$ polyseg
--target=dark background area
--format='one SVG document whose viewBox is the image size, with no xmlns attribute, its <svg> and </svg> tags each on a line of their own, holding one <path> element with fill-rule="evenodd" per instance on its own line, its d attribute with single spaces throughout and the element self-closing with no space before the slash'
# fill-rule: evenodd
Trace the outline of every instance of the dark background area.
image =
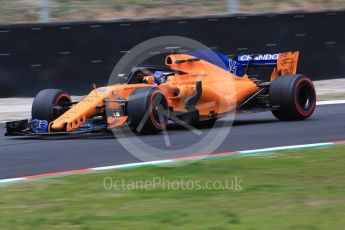
<svg viewBox="0 0 345 230">
<path fill-rule="evenodd" d="M 345 23 L 345 11 L 330 11 L 313 13 L 298 12 L 292 13 L 261 15 L 213 16 L 194 18 L 180 18 L 160 20 L 154 19 L 135 21 L 87 22 L 73 23 L 0 26 L 0 97 L 25 96 L 33 96 L 40 90 L 46 88 L 61 88 L 74 95 L 89 93 L 92 83 L 99 85 L 106 85 L 114 66 L 124 53 L 142 41 L 159 36 L 183 36 L 196 40 L 225 54 L 262 53 L 269 53 L 300 50 L 299 72 L 310 76 L 313 80 L 341 78 L 345 70 L 345 32 L 341 23 Z"/>
</svg>

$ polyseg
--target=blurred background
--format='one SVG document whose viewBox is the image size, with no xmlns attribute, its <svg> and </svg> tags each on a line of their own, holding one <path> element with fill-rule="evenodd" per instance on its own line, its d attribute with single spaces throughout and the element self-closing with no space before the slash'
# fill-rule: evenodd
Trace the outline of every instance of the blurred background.
<svg viewBox="0 0 345 230">
<path fill-rule="evenodd" d="M 345 1 L 341 0 L 306 0 L 302 1 L 296 0 L 284 0 L 278 1 L 272 0 L 268 1 L 246 0 L 171 0 L 167 1 L 161 0 L 10 0 L 0 0 L 0 23 L 7 24 L 29 22 L 54 22 L 69 21 L 92 20 L 104 20 L 120 18 L 135 18 L 177 16 L 194 16 L 214 14 L 235 13 L 245 13 L 276 12 L 299 10 L 310 11 L 315 11 L 327 9 L 341 8 L 345 7 Z"/>
</svg>

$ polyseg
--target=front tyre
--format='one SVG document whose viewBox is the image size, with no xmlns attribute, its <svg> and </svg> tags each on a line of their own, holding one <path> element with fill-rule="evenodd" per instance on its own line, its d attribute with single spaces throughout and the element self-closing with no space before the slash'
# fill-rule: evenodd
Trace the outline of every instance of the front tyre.
<svg viewBox="0 0 345 230">
<path fill-rule="evenodd" d="M 163 93 L 158 88 L 152 87 L 144 87 L 135 90 L 130 96 L 128 100 L 127 109 L 128 119 L 128 123 L 131 129 L 136 132 L 142 134 L 149 134 L 158 133 L 165 129 L 168 121 L 168 104 L 166 99 Z"/>
<path fill-rule="evenodd" d="M 295 75 L 287 75 L 281 76 L 272 82 L 269 91 L 269 100 L 273 115 L 280 120 L 286 121 L 293 120 L 302 120 L 306 119 L 312 115 L 315 110 L 316 104 L 316 95 L 315 88 L 311 80 L 307 76 L 300 74 Z"/>
<path fill-rule="evenodd" d="M 32 107 L 32 119 L 44 120 L 48 121 L 48 123 L 53 121 L 61 115 L 66 111 L 65 106 L 67 104 L 71 102 L 71 98 L 70 95 L 63 91 L 58 89 L 46 89 L 41 91 L 36 95 L 36 96 L 33 102 Z"/>
</svg>

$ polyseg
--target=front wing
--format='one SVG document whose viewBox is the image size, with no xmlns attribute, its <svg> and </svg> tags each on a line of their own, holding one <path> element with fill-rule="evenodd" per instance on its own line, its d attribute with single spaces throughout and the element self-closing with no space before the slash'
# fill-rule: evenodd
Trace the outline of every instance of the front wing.
<svg viewBox="0 0 345 230">
<path fill-rule="evenodd" d="M 31 128 L 31 121 L 27 119 L 25 120 L 21 120 L 17 121 L 7 122 L 5 128 L 6 129 L 5 136 L 65 136 L 82 134 L 89 133 L 106 133 L 108 132 L 107 125 L 105 124 L 96 124 L 98 125 L 93 124 L 89 126 L 82 127 L 74 131 L 70 132 L 34 132 Z"/>
</svg>

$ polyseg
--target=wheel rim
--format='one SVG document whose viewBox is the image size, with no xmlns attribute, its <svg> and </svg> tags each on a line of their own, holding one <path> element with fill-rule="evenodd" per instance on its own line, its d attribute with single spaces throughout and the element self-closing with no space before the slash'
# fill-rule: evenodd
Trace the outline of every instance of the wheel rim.
<svg viewBox="0 0 345 230">
<path fill-rule="evenodd" d="M 60 116 L 68 110 L 69 109 L 63 107 L 66 105 L 66 104 L 71 102 L 71 99 L 69 95 L 67 94 L 60 94 L 55 100 L 55 102 L 52 109 L 52 115 L 51 120 L 54 120 Z M 55 108 L 55 105 L 59 106 L 61 108 Z"/>
<path fill-rule="evenodd" d="M 299 88 L 297 97 L 297 101 L 300 108 L 304 111 L 310 111 L 308 110 L 312 107 L 314 98 L 313 94 L 313 90 L 311 88 L 308 84 L 302 84 Z"/>
<path fill-rule="evenodd" d="M 168 105 L 167 107 L 167 102 L 164 96 L 159 93 L 152 95 L 151 108 L 151 120 L 153 124 L 156 128 L 163 129 L 165 126 L 167 122 L 167 111 Z"/>
<path fill-rule="evenodd" d="M 62 94 L 60 95 L 56 98 L 55 103 L 57 105 L 63 105 L 67 103 L 71 102 L 71 99 L 69 95 L 65 94 Z"/>
</svg>

